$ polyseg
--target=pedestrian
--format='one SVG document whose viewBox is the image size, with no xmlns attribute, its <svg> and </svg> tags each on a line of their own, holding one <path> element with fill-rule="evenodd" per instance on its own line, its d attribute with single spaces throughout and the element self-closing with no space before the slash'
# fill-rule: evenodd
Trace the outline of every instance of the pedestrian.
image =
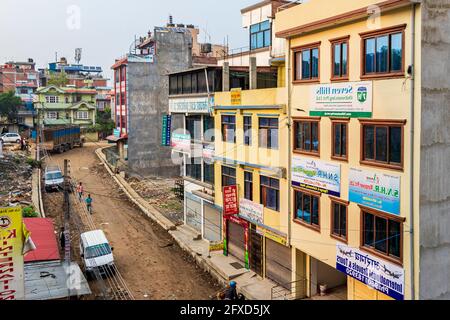
<svg viewBox="0 0 450 320">
<path fill-rule="evenodd" d="M 61 249 L 64 250 L 65 248 L 65 234 L 64 227 L 61 227 L 60 230 L 59 237 Z"/>
<path fill-rule="evenodd" d="M 225 292 L 224 296 L 224 300 L 238 300 L 238 296 L 236 288 L 237 283 L 235 281 L 231 281 L 228 287 Z"/>
<path fill-rule="evenodd" d="M 89 194 L 85 201 L 86 203 L 87 209 L 90 215 L 91 214 L 92 216 L 92 201 L 93 201 L 90 194 Z"/>
<path fill-rule="evenodd" d="M 24 151 L 26 147 L 25 140 L 22 136 L 20 141 L 21 147 L 21 151 Z"/>
<path fill-rule="evenodd" d="M 82 201 L 84 189 L 82 183 L 83 182 L 79 182 L 79 185 L 78 183 L 76 190 L 77 188 L 78 198 L 79 196 L 79 201 Z"/>
</svg>

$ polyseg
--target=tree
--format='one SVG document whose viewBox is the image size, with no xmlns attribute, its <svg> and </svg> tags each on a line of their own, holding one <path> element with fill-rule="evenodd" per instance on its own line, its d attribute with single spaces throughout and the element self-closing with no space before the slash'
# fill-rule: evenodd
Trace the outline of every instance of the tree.
<svg viewBox="0 0 450 320">
<path fill-rule="evenodd" d="M 17 120 L 17 117 L 18 109 L 23 103 L 21 99 L 15 95 L 14 91 L 8 91 L 10 92 L 2 93 L 0 95 L 0 116 L 5 117 L 7 117 L 8 121 L 8 122 L 12 123 Z"/>
<path fill-rule="evenodd" d="M 101 133 L 104 136 L 111 134 L 115 127 L 115 123 L 111 118 L 111 111 L 110 109 L 106 109 L 103 111 L 98 111 L 97 109 L 96 116 L 96 125 L 92 127 L 91 127 L 89 131 Z"/>
<path fill-rule="evenodd" d="M 66 73 L 64 72 L 61 72 L 57 73 L 50 73 L 48 81 L 48 85 L 51 86 L 51 85 L 59 87 L 63 87 L 67 85 L 69 81 Z"/>
</svg>

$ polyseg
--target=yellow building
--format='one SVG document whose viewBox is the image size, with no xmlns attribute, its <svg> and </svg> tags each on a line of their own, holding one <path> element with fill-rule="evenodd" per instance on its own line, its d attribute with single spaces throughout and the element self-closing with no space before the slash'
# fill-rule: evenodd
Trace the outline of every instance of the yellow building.
<svg viewBox="0 0 450 320">
<path fill-rule="evenodd" d="M 420 91 L 412 91 L 412 85 L 420 87 L 420 68 L 416 67 L 415 80 L 411 77 L 414 63 L 420 63 L 421 7 L 411 1 L 391 0 L 382 2 L 375 0 L 342 1 L 312 0 L 277 13 L 275 22 L 276 36 L 286 40 L 287 55 L 288 113 L 292 117 L 291 172 L 290 177 L 292 208 L 291 244 L 293 248 L 293 281 L 306 281 L 305 296 L 313 296 L 324 290 L 349 299 L 418 299 L 418 232 L 413 242 L 410 236 L 411 227 L 418 223 L 418 174 L 414 175 L 414 169 L 419 167 L 419 154 L 412 156 L 412 148 L 420 149 L 419 139 L 412 141 L 413 124 L 417 133 L 421 131 L 419 119 L 414 120 L 412 110 L 420 114 Z"/>
</svg>

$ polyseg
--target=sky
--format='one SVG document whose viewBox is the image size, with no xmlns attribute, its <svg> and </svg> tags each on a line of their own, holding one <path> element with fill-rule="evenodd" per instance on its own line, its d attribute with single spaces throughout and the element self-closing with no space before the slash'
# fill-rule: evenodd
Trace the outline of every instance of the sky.
<svg viewBox="0 0 450 320">
<path fill-rule="evenodd" d="M 248 45 L 248 31 L 242 28 L 240 10 L 260 0 L 166 0 L 162 1 L 150 0 L 0 0 L 0 64 L 9 61 L 25 61 L 32 57 L 40 68 L 54 61 L 57 51 L 58 59 L 65 56 L 70 63 L 74 63 L 75 48 L 83 48 L 81 64 L 92 66 L 102 66 L 105 76 L 110 78 L 112 74 L 110 68 L 116 59 L 126 54 L 135 38 L 146 35 L 149 30 L 153 30 L 153 26 L 164 26 L 167 22 L 170 13 L 174 18 L 174 23 L 194 24 L 200 28 L 201 32 L 199 40 L 222 44 L 227 35 L 231 49 Z"/>
</svg>

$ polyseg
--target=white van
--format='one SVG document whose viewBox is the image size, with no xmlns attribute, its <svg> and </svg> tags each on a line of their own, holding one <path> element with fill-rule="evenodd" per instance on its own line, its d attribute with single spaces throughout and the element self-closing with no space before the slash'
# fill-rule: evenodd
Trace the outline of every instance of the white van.
<svg viewBox="0 0 450 320">
<path fill-rule="evenodd" d="M 110 245 L 103 231 L 101 230 L 96 230 L 81 234 L 80 243 L 80 252 L 83 259 L 86 273 L 89 276 L 98 271 L 103 276 L 108 276 L 114 273 L 114 259 L 112 253 L 113 249 Z"/>
</svg>

